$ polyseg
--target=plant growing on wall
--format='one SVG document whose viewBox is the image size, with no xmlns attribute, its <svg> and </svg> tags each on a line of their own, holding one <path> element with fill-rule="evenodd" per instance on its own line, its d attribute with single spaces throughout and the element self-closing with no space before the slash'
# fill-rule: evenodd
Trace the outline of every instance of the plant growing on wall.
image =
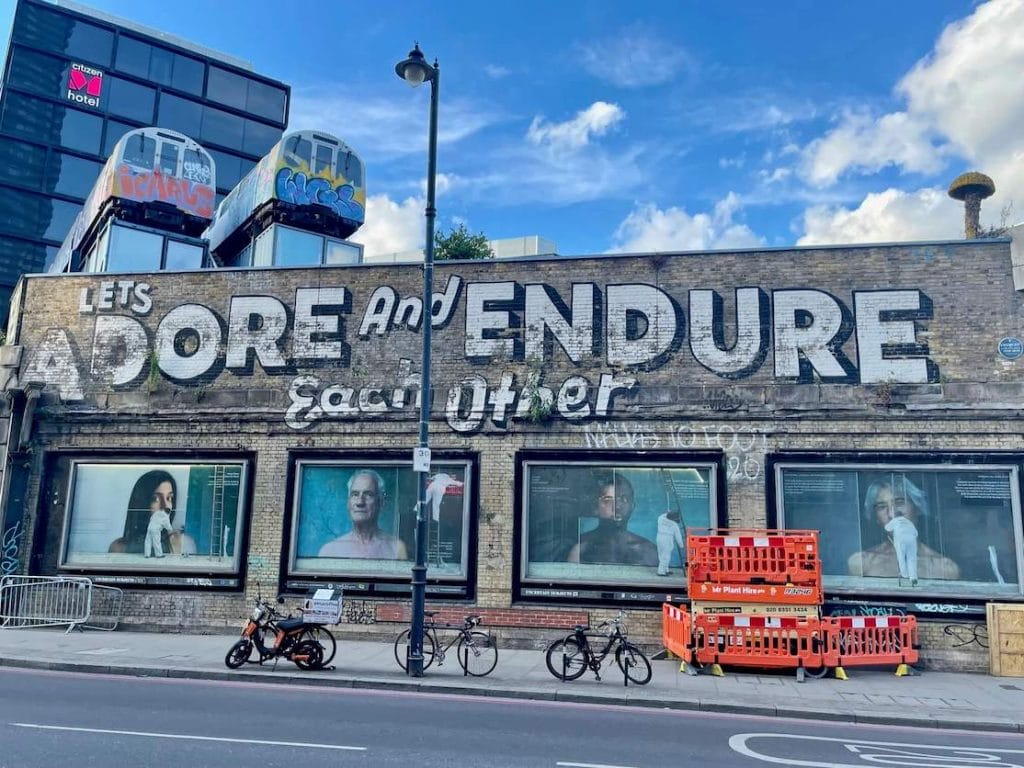
<svg viewBox="0 0 1024 768">
<path fill-rule="evenodd" d="M 148 370 L 147 379 L 147 384 L 148 392 L 152 394 L 157 388 L 160 382 L 160 377 L 159 356 L 157 351 L 154 349 L 149 352 L 147 359 Z"/>
<path fill-rule="evenodd" d="M 544 371 L 544 360 L 538 357 L 533 357 L 527 360 L 528 367 L 526 376 L 526 380 L 521 392 L 521 396 L 528 399 L 529 405 L 526 415 L 527 420 L 533 423 L 541 423 L 550 419 L 555 408 L 554 399 L 550 392 L 540 389 Z"/>
</svg>

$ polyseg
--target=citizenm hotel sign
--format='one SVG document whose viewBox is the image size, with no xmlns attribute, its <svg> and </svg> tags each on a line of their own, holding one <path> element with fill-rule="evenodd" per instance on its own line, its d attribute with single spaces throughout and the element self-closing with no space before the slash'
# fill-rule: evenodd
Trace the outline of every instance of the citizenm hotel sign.
<svg viewBox="0 0 1024 768">
<path fill-rule="evenodd" d="M 77 63 L 72 63 L 68 76 L 65 99 L 96 108 L 99 107 L 103 84 L 103 71 Z"/>
</svg>

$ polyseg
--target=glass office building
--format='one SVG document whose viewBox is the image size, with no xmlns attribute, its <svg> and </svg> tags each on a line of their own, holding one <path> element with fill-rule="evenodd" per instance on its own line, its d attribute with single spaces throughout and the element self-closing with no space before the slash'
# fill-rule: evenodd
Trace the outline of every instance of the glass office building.
<svg viewBox="0 0 1024 768">
<path fill-rule="evenodd" d="M 175 130 L 200 142 L 215 158 L 217 174 L 217 203 L 280 138 L 287 122 L 290 87 L 254 72 L 249 63 L 67 1 L 18 0 L 0 94 L 0 310 L 5 314 L 11 292 L 21 274 L 47 270 L 117 140 L 130 129 L 154 125 Z"/>
</svg>

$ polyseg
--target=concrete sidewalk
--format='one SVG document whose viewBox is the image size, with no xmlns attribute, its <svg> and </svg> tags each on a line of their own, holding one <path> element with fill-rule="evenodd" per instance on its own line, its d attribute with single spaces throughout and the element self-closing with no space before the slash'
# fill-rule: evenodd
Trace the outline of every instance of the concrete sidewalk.
<svg viewBox="0 0 1024 768">
<path fill-rule="evenodd" d="M 994 678 L 987 675 L 925 672 L 918 676 L 896 678 L 891 670 L 849 669 L 850 680 L 822 679 L 796 683 L 795 676 L 728 671 L 724 679 L 707 676 L 692 677 L 679 672 L 678 661 L 652 660 L 653 678 L 647 686 L 625 686 L 615 662 L 607 659 L 600 682 L 589 672 L 577 681 L 562 683 L 548 673 L 542 651 L 500 649 L 497 668 L 486 678 L 465 677 L 452 651 L 442 667 L 432 666 L 423 679 L 408 678 L 395 662 L 392 644 L 339 640 L 333 669 L 304 673 L 288 662 L 228 670 L 222 660 L 237 636 L 84 631 L 67 635 L 61 630 L 0 629 L 0 666 L 146 676 L 290 683 L 583 702 L 918 726 L 1016 732 L 1024 732 L 1024 679 Z"/>
</svg>

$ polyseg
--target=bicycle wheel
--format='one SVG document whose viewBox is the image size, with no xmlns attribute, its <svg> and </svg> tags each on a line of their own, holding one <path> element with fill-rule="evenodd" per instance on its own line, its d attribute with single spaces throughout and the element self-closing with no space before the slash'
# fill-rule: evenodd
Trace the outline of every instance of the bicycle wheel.
<svg viewBox="0 0 1024 768">
<path fill-rule="evenodd" d="M 323 649 L 323 666 L 327 666 L 334 658 L 336 651 L 336 641 L 333 635 L 326 627 L 319 625 L 306 627 L 298 638 L 300 642 L 306 640 L 318 643 Z"/>
<path fill-rule="evenodd" d="M 587 668 L 586 655 L 576 637 L 570 635 L 551 644 L 546 651 L 545 659 L 548 670 L 556 679 L 567 681 L 575 680 L 582 676 Z"/>
<path fill-rule="evenodd" d="M 458 656 L 459 662 L 467 674 L 480 677 L 488 675 L 496 667 L 498 656 L 495 638 L 487 633 L 480 631 L 471 631 L 468 642 L 465 634 L 458 643 Z"/>
<path fill-rule="evenodd" d="M 407 655 L 409 646 L 410 628 L 402 631 L 396 639 L 394 647 L 394 654 L 397 662 L 403 671 L 407 671 Z M 423 639 L 423 669 L 425 670 L 433 663 L 435 654 L 435 645 L 432 635 L 428 632 L 424 632 Z"/>
<path fill-rule="evenodd" d="M 248 660 L 253 646 L 252 642 L 247 639 L 240 639 L 229 650 L 225 658 L 225 663 L 228 668 L 233 669 L 237 669 L 244 665 Z"/>
<path fill-rule="evenodd" d="M 629 681 L 641 685 L 647 684 L 652 678 L 652 669 L 650 663 L 641 650 L 637 646 L 625 642 L 616 649 L 615 658 L 618 665 Z"/>
<path fill-rule="evenodd" d="M 323 667 L 323 647 L 317 642 L 308 640 L 304 640 L 296 643 L 295 647 L 291 651 L 290 658 L 300 669 L 307 670 L 317 670 Z"/>
</svg>

